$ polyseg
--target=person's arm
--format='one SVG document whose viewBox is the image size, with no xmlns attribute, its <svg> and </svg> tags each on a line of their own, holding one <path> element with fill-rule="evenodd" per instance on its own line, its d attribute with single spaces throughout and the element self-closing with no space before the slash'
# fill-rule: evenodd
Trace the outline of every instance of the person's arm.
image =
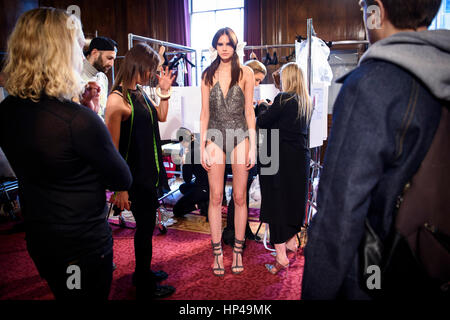
<svg viewBox="0 0 450 320">
<path fill-rule="evenodd" d="M 77 153 L 91 166 L 99 173 L 102 181 L 106 187 L 111 190 L 126 190 L 130 188 L 132 180 L 131 174 L 127 164 L 115 148 L 107 129 L 101 119 L 94 113 L 87 109 L 81 109 L 71 122 L 71 129 L 73 145 Z"/>
<path fill-rule="evenodd" d="M 246 66 L 241 67 L 243 71 L 244 85 L 245 107 L 245 116 L 249 133 L 250 144 L 249 149 L 249 155 L 247 163 L 247 169 L 250 170 L 256 163 L 256 126 L 255 113 L 253 105 L 253 100 L 255 80 L 253 70 Z"/>
<path fill-rule="evenodd" d="M 86 106 L 96 113 L 98 113 L 100 109 L 100 105 L 99 98 L 100 100 L 101 87 L 94 81 L 89 81 L 85 86 L 84 91 L 81 95 L 79 103 L 85 106 Z"/>
<path fill-rule="evenodd" d="M 119 150 L 121 123 L 125 118 L 127 116 L 126 112 L 128 108 L 123 99 L 122 95 L 114 93 L 111 93 L 108 98 L 105 113 L 105 124 L 107 127 L 111 136 L 113 142 L 117 150 Z M 129 112 L 131 113 L 131 109 Z"/>
<path fill-rule="evenodd" d="M 208 155 L 205 149 L 206 149 L 207 132 L 210 114 L 209 111 L 209 103 L 210 87 L 205 83 L 205 79 L 203 79 L 201 85 L 202 105 L 200 117 L 200 151 L 201 163 L 205 170 L 209 171 L 210 167 Z"/>
<path fill-rule="evenodd" d="M 161 91 L 161 94 L 164 95 L 169 94 L 171 86 L 176 75 L 172 75 L 171 70 L 170 72 L 167 65 L 164 71 L 161 66 L 161 76 L 157 75 L 158 81 L 158 85 Z M 169 98 L 165 99 L 161 99 L 159 105 L 155 107 L 157 111 L 158 119 L 161 122 L 165 122 L 167 119 L 169 103 Z"/>
<path fill-rule="evenodd" d="M 121 94 L 112 93 L 108 98 L 107 102 L 107 106 L 105 112 L 105 124 L 109 131 L 111 138 L 116 149 L 119 150 L 121 126 L 122 121 L 127 119 L 131 115 L 131 111 L 126 103 L 125 103 Z M 130 210 L 130 204 L 128 200 L 128 192 L 123 189 L 111 189 L 113 190 L 120 191 L 115 193 L 114 197 L 112 200 L 113 203 L 122 210 L 125 209 Z"/>
<path fill-rule="evenodd" d="M 278 69 L 272 73 L 272 77 L 274 81 L 274 84 L 277 89 L 281 91 L 281 68 Z"/>
<path fill-rule="evenodd" d="M 268 110 L 269 107 L 272 103 L 270 105 L 266 102 L 260 102 L 255 108 L 255 115 L 257 119 L 259 116 L 259 115 Z"/>
<path fill-rule="evenodd" d="M 389 119 L 395 118 L 389 113 L 394 112 L 390 98 L 383 95 L 384 86 L 376 87 L 372 83 L 381 83 L 374 79 L 357 77 L 346 81 L 336 101 L 333 114 L 333 124 L 327 148 L 318 191 L 318 209 L 308 229 L 308 240 L 305 253 L 305 268 L 303 278 L 302 299 L 336 299 L 351 270 L 351 266 L 355 261 L 358 249 L 364 233 L 364 222 L 371 204 L 373 191 L 395 152 L 395 128 L 389 125 Z M 385 97 L 382 99 L 374 99 L 374 97 Z M 350 281 L 356 282 L 356 278 Z"/>
<path fill-rule="evenodd" d="M 277 121 L 280 117 L 282 112 L 281 102 L 282 92 L 275 97 L 273 104 L 270 107 L 268 106 L 264 108 L 260 108 L 258 111 L 257 124 L 259 128 L 270 128 L 273 123 Z"/>
</svg>

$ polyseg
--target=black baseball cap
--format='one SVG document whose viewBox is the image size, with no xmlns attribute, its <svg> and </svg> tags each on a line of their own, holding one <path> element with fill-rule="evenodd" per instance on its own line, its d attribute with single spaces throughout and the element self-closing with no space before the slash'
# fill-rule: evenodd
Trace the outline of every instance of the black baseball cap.
<svg viewBox="0 0 450 320">
<path fill-rule="evenodd" d="M 105 37 L 97 37 L 93 39 L 92 39 L 89 46 L 88 50 L 85 53 L 86 56 L 90 54 L 94 48 L 100 51 L 116 51 L 117 53 L 117 47 L 118 47 L 117 43 L 113 40 L 109 38 Z"/>
</svg>

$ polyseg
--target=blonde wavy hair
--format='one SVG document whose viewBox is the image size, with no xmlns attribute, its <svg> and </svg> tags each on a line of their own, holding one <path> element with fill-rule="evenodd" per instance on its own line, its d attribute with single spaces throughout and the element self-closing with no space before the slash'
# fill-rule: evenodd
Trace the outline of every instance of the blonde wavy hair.
<svg viewBox="0 0 450 320">
<path fill-rule="evenodd" d="M 306 86 L 302 70 L 299 67 L 295 62 L 291 62 L 284 65 L 281 69 L 281 81 L 282 91 L 288 93 L 293 93 L 292 97 L 291 97 L 283 101 L 287 101 L 295 98 L 298 102 L 298 117 L 304 117 L 309 124 L 312 113 L 312 106 L 311 102 Z"/>
<path fill-rule="evenodd" d="M 85 41 L 80 21 L 76 16 L 68 14 L 62 10 L 53 8 L 38 8 L 26 12 L 19 18 L 8 41 L 8 54 L 5 68 L 6 80 L 5 87 L 10 95 L 16 96 L 24 99 L 28 98 L 35 102 L 39 101 L 42 94 L 62 100 L 67 99 L 78 98 L 82 88 L 82 82 L 80 76 L 83 64 L 82 48 Z"/>
<path fill-rule="evenodd" d="M 254 72 L 255 73 L 262 73 L 265 77 L 267 74 L 267 70 L 264 64 L 257 60 L 250 60 L 248 61 L 243 64 L 251 68 Z"/>
</svg>

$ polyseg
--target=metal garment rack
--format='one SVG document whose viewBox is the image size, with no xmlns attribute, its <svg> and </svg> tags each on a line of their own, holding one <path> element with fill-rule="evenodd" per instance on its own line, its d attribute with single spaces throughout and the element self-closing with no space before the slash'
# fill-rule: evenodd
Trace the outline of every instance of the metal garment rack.
<svg viewBox="0 0 450 320">
<path fill-rule="evenodd" d="M 258 50 L 274 48 L 295 48 L 295 44 L 275 44 L 271 45 L 262 45 L 250 46 L 246 46 L 245 45 L 244 50 Z M 209 49 L 204 49 L 202 50 L 201 51 L 201 56 L 203 57 L 205 52 L 209 52 Z"/>
<path fill-rule="evenodd" d="M 320 172 L 322 168 L 320 164 L 320 155 L 321 147 L 317 147 L 312 150 L 310 166 L 311 170 L 311 174 L 309 179 L 308 188 L 308 199 L 307 214 L 305 224 L 306 229 L 309 225 L 312 217 L 312 213 L 313 209 L 317 211 L 317 193 L 318 183 L 320 179 Z M 313 24 L 313 19 L 309 18 L 307 21 L 307 44 L 308 48 L 307 67 L 307 82 L 308 92 L 311 97 L 312 85 L 313 81 L 312 60 L 312 37 L 316 35 Z"/>
<path fill-rule="evenodd" d="M 351 45 L 360 44 L 364 44 L 368 45 L 369 43 L 369 41 L 367 40 L 345 40 L 341 41 L 331 41 L 331 44 L 332 46 L 337 45 Z"/>
<path fill-rule="evenodd" d="M 310 168 L 311 166 L 311 174 L 309 182 L 308 204 L 306 221 L 305 226 L 306 227 L 310 224 L 313 209 L 317 211 L 317 193 L 320 176 L 321 171 L 323 168 L 320 163 L 321 147 L 317 147 L 312 150 L 311 161 Z M 313 19 L 307 19 L 307 30 L 308 52 L 307 67 L 308 75 L 307 73 L 308 91 L 309 95 L 311 95 L 311 86 L 313 82 L 312 59 L 312 37 L 316 35 L 313 24 Z M 363 44 L 368 45 L 370 41 L 364 40 L 344 40 L 342 41 L 332 41 L 327 43 L 330 44 L 330 47 L 337 45 L 354 45 Z"/>
<path fill-rule="evenodd" d="M 262 50 L 268 51 L 269 49 L 276 48 L 294 48 L 295 50 L 295 44 L 273 44 L 271 45 L 264 45 L 248 46 L 244 47 L 244 50 L 252 50 L 253 53 L 253 50 L 261 50 L 260 54 L 262 59 Z"/>
<path fill-rule="evenodd" d="M 158 45 L 177 50 L 177 51 L 166 52 L 167 55 L 173 55 L 183 53 L 190 53 L 194 55 L 195 73 L 195 82 L 198 87 L 198 82 L 197 51 L 193 48 L 181 45 L 168 42 L 150 38 L 145 37 L 129 33 L 128 36 L 128 51 L 133 47 L 133 41 L 141 41 L 149 43 L 158 44 Z"/>
</svg>

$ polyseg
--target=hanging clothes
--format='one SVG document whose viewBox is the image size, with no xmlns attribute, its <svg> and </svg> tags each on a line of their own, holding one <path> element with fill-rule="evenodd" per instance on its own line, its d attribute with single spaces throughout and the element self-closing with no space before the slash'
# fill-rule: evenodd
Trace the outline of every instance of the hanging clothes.
<svg viewBox="0 0 450 320">
<path fill-rule="evenodd" d="M 330 49 L 323 40 L 313 36 L 311 40 L 312 45 L 311 56 L 311 62 L 313 78 L 312 81 L 314 83 L 324 83 L 330 86 L 333 78 L 333 73 L 331 67 L 328 62 L 328 58 L 330 54 Z M 307 68 L 308 64 L 308 53 L 309 49 L 307 40 L 305 40 L 300 43 L 296 41 L 295 43 L 296 55 L 296 62 L 301 68 L 305 76 L 308 74 Z"/>
<path fill-rule="evenodd" d="M 184 59 L 180 59 L 177 64 L 177 76 L 176 81 L 178 85 L 178 86 L 182 87 L 185 86 L 185 68 L 186 68 Z"/>
</svg>

